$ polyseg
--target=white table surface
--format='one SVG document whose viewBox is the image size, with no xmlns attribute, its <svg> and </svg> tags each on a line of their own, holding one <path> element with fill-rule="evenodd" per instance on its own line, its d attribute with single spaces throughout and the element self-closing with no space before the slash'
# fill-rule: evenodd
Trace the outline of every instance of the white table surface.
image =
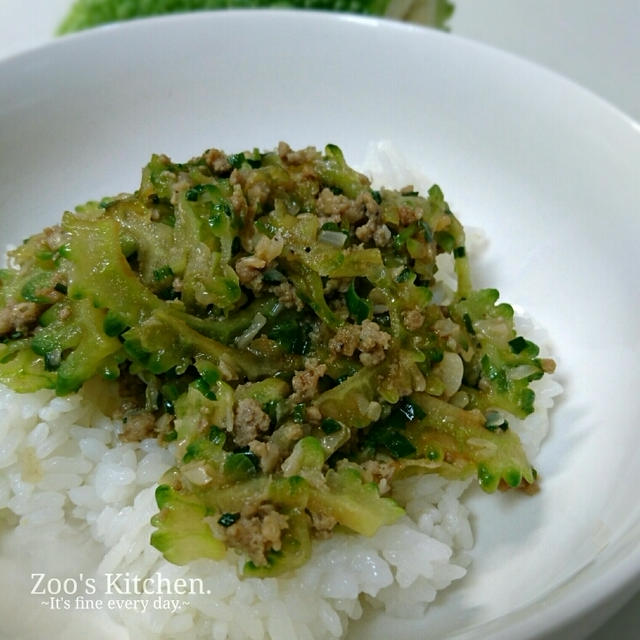
<svg viewBox="0 0 640 640">
<path fill-rule="evenodd" d="M 561 73 L 605 99 L 640 123 L 640 0 L 479 0 L 455 0 L 456 11 L 450 23 L 452 32 L 511 52 Z M 0 0 L 0 60 L 51 40 L 56 27 L 70 5 L 72 0 Z M 640 637 L 640 594 L 635 596 L 605 625 L 589 636 L 589 640 L 634 640 Z"/>
</svg>

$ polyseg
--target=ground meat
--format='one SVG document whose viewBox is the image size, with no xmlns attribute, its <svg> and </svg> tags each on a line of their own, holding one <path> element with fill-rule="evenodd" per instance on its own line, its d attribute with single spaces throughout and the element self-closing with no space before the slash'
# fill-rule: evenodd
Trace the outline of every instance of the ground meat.
<svg viewBox="0 0 640 640">
<path fill-rule="evenodd" d="M 301 425 L 293 422 L 287 422 L 281 426 L 272 434 L 267 442 L 262 442 L 258 440 L 254 440 L 249 443 L 249 447 L 250 451 L 260 458 L 260 465 L 263 472 L 267 473 L 271 473 L 285 457 L 289 455 L 294 445 L 305 433 Z"/>
<path fill-rule="evenodd" d="M 390 482 L 396 470 L 397 466 L 395 462 L 389 461 L 367 460 L 361 465 L 365 475 L 365 480 L 375 482 L 378 486 L 379 491 L 381 495 L 388 493 L 391 487 Z"/>
<path fill-rule="evenodd" d="M 58 311 L 57 315 L 59 320 L 65 320 L 69 318 L 71 316 L 72 312 L 70 307 L 68 306 L 61 306 Z"/>
<path fill-rule="evenodd" d="M 238 217 L 243 218 L 246 216 L 248 205 L 240 184 L 234 184 L 232 194 L 230 198 L 230 202 L 233 209 L 235 213 Z"/>
<path fill-rule="evenodd" d="M 306 412 L 305 418 L 308 423 L 316 426 L 320 424 L 322 420 L 322 414 L 319 408 L 315 405 L 311 405 L 306 408 Z"/>
<path fill-rule="evenodd" d="M 337 519 L 330 515 L 320 512 L 310 511 L 312 528 L 315 537 L 322 539 L 330 537 L 332 531 L 337 523 Z"/>
<path fill-rule="evenodd" d="M 229 172 L 231 170 L 231 166 L 225 153 L 218 149 L 208 149 L 204 155 L 204 159 L 213 173 L 222 174 Z"/>
<path fill-rule="evenodd" d="M 282 303 L 286 308 L 291 309 L 295 308 L 298 312 L 304 310 L 304 304 L 297 295 L 295 288 L 290 282 L 286 281 L 270 288 L 270 292 L 277 296 L 280 303 Z"/>
<path fill-rule="evenodd" d="M 258 440 L 249 441 L 249 450 L 260 459 L 260 467 L 264 473 L 272 473 L 282 458 L 282 453 L 278 445 L 272 442 L 263 442 Z"/>
<path fill-rule="evenodd" d="M 271 188 L 269 183 L 262 173 L 252 172 L 245 177 L 242 185 L 248 205 L 250 214 L 254 215 L 261 210 L 271 195 Z M 232 175 L 241 173 L 235 169 Z"/>
<path fill-rule="evenodd" d="M 407 226 L 418 220 L 422 218 L 423 214 L 422 210 L 418 208 L 406 205 L 402 205 L 398 207 L 398 211 L 399 221 L 402 226 Z"/>
<path fill-rule="evenodd" d="M 327 367 L 314 358 L 310 358 L 305 361 L 305 369 L 302 371 L 296 371 L 292 380 L 292 385 L 294 392 L 293 397 L 296 402 L 307 401 L 313 399 L 317 393 L 317 387 L 319 379 L 325 375 Z"/>
<path fill-rule="evenodd" d="M 391 242 L 392 236 L 391 230 L 387 226 L 386 224 L 381 224 L 375 231 L 373 235 L 374 244 L 378 247 L 382 247 L 387 246 Z"/>
<path fill-rule="evenodd" d="M 339 195 L 334 194 L 330 189 L 326 188 L 320 192 L 316 202 L 317 215 L 327 217 L 330 221 L 338 222 L 343 219 L 351 223 L 357 222 L 365 217 L 365 213 L 362 207 L 352 200 L 341 194 Z"/>
<path fill-rule="evenodd" d="M 346 324 L 339 328 L 329 342 L 329 348 L 332 353 L 336 355 L 341 355 L 352 356 L 358 347 L 361 328 L 360 325 Z"/>
<path fill-rule="evenodd" d="M 372 218 L 369 218 L 366 223 L 356 228 L 355 233 L 356 237 L 362 242 L 365 243 L 369 241 L 373 238 L 374 234 L 377 229 L 376 219 Z"/>
<path fill-rule="evenodd" d="M 360 341 L 359 340 L 360 360 L 364 366 L 374 366 L 384 360 L 385 352 L 389 347 L 391 343 L 391 336 L 386 332 L 381 330 L 378 324 L 368 320 L 364 320 L 361 326 Z"/>
<path fill-rule="evenodd" d="M 181 194 L 193 186 L 193 182 L 191 178 L 188 173 L 182 172 L 177 176 L 177 181 L 176 179 L 172 186 L 173 193 L 172 191 L 171 201 L 172 205 L 177 206 L 180 195 Z"/>
<path fill-rule="evenodd" d="M 53 251 L 57 250 L 64 245 L 66 240 L 65 235 L 60 225 L 56 225 L 54 226 L 45 228 L 43 232 L 47 246 Z"/>
<path fill-rule="evenodd" d="M 249 287 L 255 291 L 259 291 L 262 284 L 262 270 L 266 265 L 265 261 L 255 256 L 251 255 L 238 259 L 234 267 L 236 273 L 241 284 Z"/>
<path fill-rule="evenodd" d="M 391 335 L 381 330 L 378 324 L 366 319 L 361 325 L 345 325 L 339 328 L 329 342 L 329 349 L 333 354 L 351 356 L 359 349 L 360 353 L 359 359 L 364 366 L 374 366 L 384 360 L 386 351 L 391 343 Z"/>
<path fill-rule="evenodd" d="M 288 528 L 288 517 L 278 512 L 271 503 L 252 504 L 250 503 L 243 506 L 238 520 L 224 530 L 225 541 L 231 547 L 238 548 L 247 552 L 251 560 L 257 566 L 265 566 L 267 562 L 267 554 L 269 550 L 280 551 L 282 544 L 282 532 Z"/>
<path fill-rule="evenodd" d="M 374 244 L 378 247 L 384 247 L 391 241 L 392 233 L 386 224 L 382 223 L 381 218 L 376 216 L 368 219 L 366 223 L 355 229 L 355 235 L 361 242 L 366 243 L 373 239 Z"/>
<path fill-rule="evenodd" d="M 240 400 L 237 404 L 234 414 L 233 432 L 235 444 L 242 446 L 248 445 L 251 441 L 255 440 L 260 433 L 268 431 L 270 427 L 270 418 L 262 409 L 259 403 L 254 398 L 246 398 Z"/>
<path fill-rule="evenodd" d="M 425 319 L 424 314 L 417 308 L 410 310 L 402 312 L 402 316 L 404 327 L 410 331 L 415 331 L 421 328 L 424 323 Z"/>
<path fill-rule="evenodd" d="M 356 201 L 358 208 L 364 212 L 367 218 L 367 222 L 355 229 L 355 235 L 361 242 L 365 243 L 372 240 L 377 247 L 384 247 L 391 241 L 392 235 L 391 231 L 387 226 L 382 219 L 380 206 L 375 200 L 370 192 L 363 192 L 358 197 Z"/>
<path fill-rule="evenodd" d="M 323 293 L 327 296 L 337 291 L 337 292 L 344 293 L 348 290 L 352 280 L 351 278 L 329 278 L 326 282 L 323 289 Z"/>
<path fill-rule="evenodd" d="M 293 164 L 291 165 L 301 164 L 314 161 L 317 151 L 314 147 L 309 146 L 304 149 L 293 151 L 286 142 L 281 141 L 278 146 L 278 154 L 281 160 L 286 164 Z"/>
<path fill-rule="evenodd" d="M 138 442 L 151 437 L 155 437 L 156 433 L 156 420 L 153 414 L 149 412 L 142 411 L 127 415 L 123 420 L 123 429 L 120 435 L 120 439 L 126 442 Z"/>
<path fill-rule="evenodd" d="M 356 199 L 357 206 L 363 209 L 367 217 L 371 218 L 381 214 L 381 208 L 377 201 L 375 200 L 370 191 L 362 191 Z"/>
<path fill-rule="evenodd" d="M 36 303 L 32 302 L 20 302 L 9 304 L 0 310 L 0 335 L 6 335 L 15 331 L 26 332 L 30 330 L 36 323 L 40 314 L 42 307 Z"/>
</svg>

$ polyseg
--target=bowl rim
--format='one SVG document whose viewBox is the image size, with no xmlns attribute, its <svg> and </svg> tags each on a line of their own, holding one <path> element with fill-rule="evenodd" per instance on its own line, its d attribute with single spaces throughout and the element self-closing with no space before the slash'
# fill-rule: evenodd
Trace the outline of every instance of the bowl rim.
<svg viewBox="0 0 640 640">
<path fill-rule="evenodd" d="M 28 65 L 42 57 L 55 56 L 57 51 L 68 50 L 81 51 L 93 42 L 115 39 L 122 33 L 143 34 L 163 25 L 184 29 L 192 22 L 203 21 L 241 25 L 248 21 L 295 23 L 301 28 L 310 21 L 324 20 L 329 25 L 336 23 L 350 23 L 354 29 L 374 28 L 394 31 L 400 34 L 414 33 L 426 38 L 439 39 L 446 46 L 466 47 L 470 53 L 511 59 L 512 63 L 528 68 L 526 72 L 544 76 L 544 80 L 560 83 L 589 109 L 598 108 L 600 113 L 628 129 L 628 134 L 640 140 L 640 125 L 630 116 L 613 104 L 576 82 L 544 66 L 494 46 L 474 41 L 454 33 L 446 33 L 424 26 L 401 22 L 394 19 L 316 10 L 274 8 L 268 9 L 249 9 L 213 10 L 139 18 L 124 22 L 107 24 L 91 29 L 63 36 L 56 40 L 8 56 L 0 60 L 0 81 L 9 72 L 19 71 L 21 66 Z M 568 628 L 599 608 L 607 608 L 611 615 L 626 602 L 640 587 L 640 546 L 626 551 L 623 558 L 608 559 L 597 583 L 592 579 L 566 590 L 567 585 L 578 578 L 587 567 L 581 570 L 538 602 L 527 605 L 497 620 L 515 618 L 507 628 L 492 632 L 492 638 L 530 638 L 539 637 Z M 453 637 L 463 637 L 472 631 L 476 632 L 496 620 L 454 633 Z M 540 616 L 539 606 L 544 606 L 544 616 Z"/>
</svg>

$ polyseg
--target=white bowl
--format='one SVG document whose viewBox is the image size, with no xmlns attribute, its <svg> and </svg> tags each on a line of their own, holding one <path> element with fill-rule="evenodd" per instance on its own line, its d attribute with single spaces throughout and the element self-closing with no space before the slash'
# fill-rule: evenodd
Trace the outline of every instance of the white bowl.
<svg viewBox="0 0 640 640">
<path fill-rule="evenodd" d="M 387 140 L 439 184 L 463 223 L 484 228 L 492 242 L 476 273 L 476 284 L 499 287 L 503 297 L 527 310 L 551 335 L 566 394 L 553 414 L 552 432 L 535 464 L 543 476 L 542 492 L 534 498 L 507 496 L 473 499 L 477 540 L 472 571 L 460 585 L 445 594 L 423 620 L 394 620 L 372 615 L 352 627 L 349 638 L 488 638 L 581 637 L 637 588 L 640 571 L 640 505 L 635 492 L 640 483 L 640 366 L 639 286 L 640 127 L 607 104 L 563 78 L 501 52 L 448 35 L 389 21 L 316 13 L 277 11 L 244 11 L 180 16 L 140 21 L 77 35 L 0 63 L 0 244 L 14 242 L 58 220 L 62 211 L 91 198 L 136 188 L 139 171 L 152 152 L 163 152 L 181 161 L 213 145 L 234 152 L 252 147 L 271 148 L 284 139 L 293 146 L 339 144 L 350 162 L 360 164 L 370 141 Z"/>
</svg>

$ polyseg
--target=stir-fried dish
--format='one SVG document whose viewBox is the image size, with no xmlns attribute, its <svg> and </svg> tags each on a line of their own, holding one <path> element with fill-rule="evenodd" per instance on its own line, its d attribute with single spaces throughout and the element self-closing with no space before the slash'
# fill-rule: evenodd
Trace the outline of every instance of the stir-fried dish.
<svg viewBox="0 0 640 640">
<path fill-rule="evenodd" d="M 329 536 L 336 527 L 369 536 L 404 513 L 392 496 L 394 480 L 415 473 L 438 473 L 453 479 L 476 475 L 483 490 L 535 487 L 536 475 L 509 423 L 510 415 L 522 418 L 533 411 L 534 393 L 528 385 L 555 367 L 553 361 L 539 358 L 539 347 L 514 331 L 512 306 L 499 302 L 496 289 L 472 289 L 463 228 L 435 184 L 428 191 L 373 189 L 368 179 L 348 166 L 336 145 L 295 151 L 282 142 L 276 151 L 227 154 L 214 148 L 186 163 L 175 163 L 162 154 L 151 157 L 137 192 L 106 198 L 64 214 L 61 224 L 44 230 L 10 252 L 8 266 L 0 272 L 0 381 L 21 393 L 53 388 L 58 395 L 91 391 L 122 423 L 122 440 L 156 437 L 175 449 L 176 463 L 157 490 L 158 513 L 151 542 L 169 560 L 180 565 L 202 557 L 221 559 L 231 547 L 246 555 L 245 575 L 272 576 L 300 566 L 309 557 L 313 538 Z M 438 279 L 438 255 L 450 254 L 458 286 L 450 292 Z"/>
</svg>

